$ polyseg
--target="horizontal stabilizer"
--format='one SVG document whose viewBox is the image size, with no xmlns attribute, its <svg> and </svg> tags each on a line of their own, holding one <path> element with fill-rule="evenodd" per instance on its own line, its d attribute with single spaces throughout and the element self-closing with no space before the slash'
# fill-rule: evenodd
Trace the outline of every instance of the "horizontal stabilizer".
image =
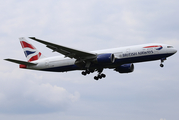
<svg viewBox="0 0 179 120">
<path fill-rule="evenodd" d="M 38 65 L 36 63 L 32 63 L 18 60 L 12 59 L 3 59 L 7 61 L 8 61 L 19 64 L 28 65 Z"/>
</svg>

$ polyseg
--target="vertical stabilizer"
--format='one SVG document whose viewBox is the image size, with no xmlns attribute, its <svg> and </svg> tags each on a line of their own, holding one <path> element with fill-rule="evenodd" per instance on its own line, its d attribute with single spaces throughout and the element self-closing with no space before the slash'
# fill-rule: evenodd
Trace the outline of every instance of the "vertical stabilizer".
<svg viewBox="0 0 179 120">
<path fill-rule="evenodd" d="M 22 37 L 23 38 L 19 38 L 21 45 L 24 51 L 24 53 L 26 57 L 28 62 L 35 61 L 39 59 L 45 58 L 44 57 L 41 52 L 40 52 L 31 44 L 24 38 Z"/>
</svg>

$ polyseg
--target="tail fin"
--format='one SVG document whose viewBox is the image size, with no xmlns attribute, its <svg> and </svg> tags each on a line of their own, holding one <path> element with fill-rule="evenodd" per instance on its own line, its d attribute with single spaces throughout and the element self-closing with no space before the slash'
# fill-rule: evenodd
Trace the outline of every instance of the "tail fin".
<svg viewBox="0 0 179 120">
<path fill-rule="evenodd" d="M 41 52 L 40 52 L 31 44 L 24 38 L 22 37 L 23 38 L 19 38 L 21 45 L 24 51 L 24 53 L 26 57 L 28 62 L 35 61 L 39 59 L 44 58 L 44 57 Z"/>
</svg>

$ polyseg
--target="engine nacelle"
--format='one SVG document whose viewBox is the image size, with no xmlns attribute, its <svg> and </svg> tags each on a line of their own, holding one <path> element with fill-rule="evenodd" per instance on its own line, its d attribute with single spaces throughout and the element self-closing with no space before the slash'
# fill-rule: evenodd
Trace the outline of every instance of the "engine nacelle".
<svg viewBox="0 0 179 120">
<path fill-rule="evenodd" d="M 124 64 L 116 68 L 115 70 L 120 73 L 129 73 L 134 71 L 134 66 L 131 62 L 130 64 Z"/>
<path fill-rule="evenodd" d="M 100 54 L 96 57 L 98 58 L 96 59 L 99 64 L 107 64 L 114 63 L 115 59 L 114 54 L 108 53 L 104 54 Z"/>
</svg>

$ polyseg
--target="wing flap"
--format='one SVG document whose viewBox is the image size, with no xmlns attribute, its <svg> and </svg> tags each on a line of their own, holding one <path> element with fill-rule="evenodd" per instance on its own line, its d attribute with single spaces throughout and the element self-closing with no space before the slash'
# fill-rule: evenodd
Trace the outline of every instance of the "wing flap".
<svg viewBox="0 0 179 120">
<path fill-rule="evenodd" d="M 41 43 L 47 45 L 45 46 L 53 50 L 54 53 L 55 51 L 60 53 L 64 55 L 66 56 L 64 57 L 68 57 L 78 59 L 93 58 L 97 57 L 96 56 L 96 54 L 83 51 L 67 47 L 59 45 L 45 41 L 38 39 L 37 39 L 34 37 L 29 37 L 29 38 Z"/>
<path fill-rule="evenodd" d="M 12 59 L 4 59 L 4 60 L 15 63 L 19 64 L 28 65 L 38 65 L 36 63 L 32 63 L 18 60 Z"/>
</svg>

